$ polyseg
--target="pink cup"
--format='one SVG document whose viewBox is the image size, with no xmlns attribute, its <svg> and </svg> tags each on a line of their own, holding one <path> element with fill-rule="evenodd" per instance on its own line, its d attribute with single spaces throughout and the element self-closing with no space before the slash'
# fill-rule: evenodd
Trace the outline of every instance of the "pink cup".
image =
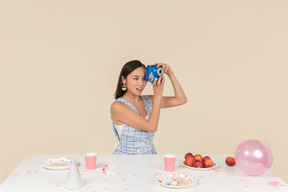
<svg viewBox="0 0 288 192">
<path fill-rule="evenodd" d="M 86 168 L 91 170 L 96 169 L 96 163 L 97 153 L 87 153 L 85 154 Z"/>
<path fill-rule="evenodd" d="M 175 162 L 176 158 L 175 155 L 170 154 L 166 154 L 165 156 L 164 154 L 164 161 L 165 171 L 169 172 L 173 172 L 175 167 Z"/>
</svg>

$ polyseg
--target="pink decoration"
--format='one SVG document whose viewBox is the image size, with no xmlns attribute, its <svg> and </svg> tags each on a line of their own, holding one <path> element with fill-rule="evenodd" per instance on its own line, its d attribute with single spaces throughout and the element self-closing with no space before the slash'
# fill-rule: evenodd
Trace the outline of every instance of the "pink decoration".
<svg viewBox="0 0 288 192">
<path fill-rule="evenodd" d="M 219 168 L 215 168 L 213 169 L 212 169 L 209 171 L 220 172 Z"/>
<path fill-rule="evenodd" d="M 107 169 L 110 167 L 106 164 L 102 167 L 102 173 L 105 174 L 107 173 Z"/>
<path fill-rule="evenodd" d="M 280 186 L 286 186 L 277 181 L 271 181 L 267 183 L 267 186 L 279 187 Z"/>
<path fill-rule="evenodd" d="M 237 147 L 235 154 L 236 165 L 244 172 L 249 175 L 255 176 L 260 175 L 267 171 L 270 167 L 272 163 L 272 154 L 269 148 L 262 142 L 258 140 L 247 140 L 243 142 Z"/>
<path fill-rule="evenodd" d="M 277 181 L 270 181 L 272 182 L 268 182 L 267 185 L 270 186 L 277 187 L 280 183 Z"/>
</svg>

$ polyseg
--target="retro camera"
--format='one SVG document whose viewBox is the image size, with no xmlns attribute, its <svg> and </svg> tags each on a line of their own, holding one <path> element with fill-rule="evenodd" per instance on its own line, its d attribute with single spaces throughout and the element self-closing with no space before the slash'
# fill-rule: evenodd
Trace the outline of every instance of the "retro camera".
<svg viewBox="0 0 288 192">
<path fill-rule="evenodd" d="M 159 79 L 159 77 L 162 77 L 164 73 L 163 68 L 161 66 L 157 68 L 156 65 L 148 65 L 146 69 L 146 81 L 148 81 L 152 83 L 153 83 L 155 78 Z"/>
</svg>

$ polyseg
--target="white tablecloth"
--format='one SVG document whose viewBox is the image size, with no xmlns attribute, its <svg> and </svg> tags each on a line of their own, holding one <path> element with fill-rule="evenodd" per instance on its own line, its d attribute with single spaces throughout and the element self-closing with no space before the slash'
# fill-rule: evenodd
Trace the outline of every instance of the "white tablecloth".
<svg viewBox="0 0 288 192">
<path fill-rule="evenodd" d="M 236 166 L 230 167 L 226 165 L 225 161 L 226 155 L 209 155 L 218 165 L 218 167 L 209 171 L 196 171 L 185 168 L 182 164 L 184 160 L 184 155 L 176 155 L 176 161 L 175 172 L 187 174 L 193 176 L 197 181 L 197 185 L 183 189 L 172 189 L 161 186 L 154 181 L 156 174 L 164 172 L 164 161 L 162 155 L 144 156 L 131 156 L 125 155 L 121 156 L 111 155 L 98 155 L 96 169 L 94 170 L 86 170 L 84 155 L 66 155 L 66 157 L 74 157 L 79 163 L 79 170 L 81 174 L 81 178 L 84 180 L 85 184 L 82 188 L 74 191 L 101 192 L 120 192 L 124 191 L 129 192 L 144 192 L 167 191 L 197 191 L 202 192 L 217 191 L 226 192 L 249 191 L 253 192 L 288 191 L 288 185 L 280 178 L 275 175 L 269 170 L 264 174 L 260 176 L 249 176 L 244 173 Z M 7 192 L 40 192 L 47 191 L 51 192 L 64 191 L 70 191 L 63 187 L 68 170 L 56 171 L 45 169 L 41 167 L 41 162 L 49 155 L 27 155 L 7 178 L 0 187 L 0 191 Z M 102 168 L 106 163 L 109 167 L 108 172 L 116 173 L 116 175 L 102 173 Z"/>
</svg>

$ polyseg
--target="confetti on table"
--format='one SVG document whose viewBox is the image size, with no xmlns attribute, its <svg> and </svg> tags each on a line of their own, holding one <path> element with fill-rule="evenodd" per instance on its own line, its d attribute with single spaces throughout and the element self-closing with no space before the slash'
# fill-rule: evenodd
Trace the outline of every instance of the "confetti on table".
<svg viewBox="0 0 288 192">
<path fill-rule="evenodd" d="M 277 181 L 271 181 L 267 183 L 267 186 L 271 186 L 275 187 L 282 186 L 286 186 Z"/>
</svg>

